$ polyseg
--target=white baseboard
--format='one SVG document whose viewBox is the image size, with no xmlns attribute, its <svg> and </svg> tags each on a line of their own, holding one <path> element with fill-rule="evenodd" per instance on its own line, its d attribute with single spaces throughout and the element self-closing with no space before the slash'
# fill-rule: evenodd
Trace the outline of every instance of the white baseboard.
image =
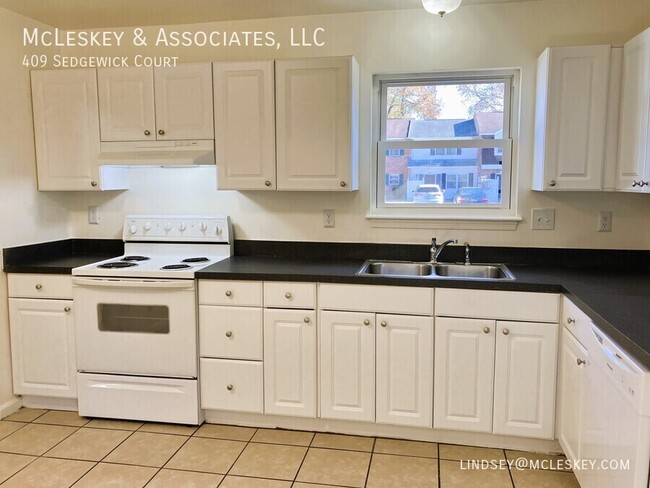
<svg viewBox="0 0 650 488">
<path fill-rule="evenodd" d="M 24 395 L 22 398 L 22 405 L 25 407 L 31 408 L 50 409 L 59 410 L 78 411 L 78 404 L 76 398 L 60 398 L 50 397 L 30 396 Z"/>
<path fill-rule="evenodd" d="M 12 399 L 6 402 L 0 406 L 0 420 L 15 412 L 20 409 L 23 403 L 21 397 L 13 397 Z"/>
</svg>

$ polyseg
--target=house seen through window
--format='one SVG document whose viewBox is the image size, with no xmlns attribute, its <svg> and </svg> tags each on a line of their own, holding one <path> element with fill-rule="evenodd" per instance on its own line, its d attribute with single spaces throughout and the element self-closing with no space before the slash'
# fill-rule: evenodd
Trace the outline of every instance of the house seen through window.
<svg viewBox="0 0 650 488">
<path fill-rule="evenodd" d="M 510 131 L 511 95 L 514 73 L 499 73 L 467 76 L 414 77 L 410 79 L 397 79 L 393 77 L 379 77 L 381 114 L 378 156 L 377 207 L 424 208 L 463 208 L 510 209 L 511 138 Z"/>
</svg>

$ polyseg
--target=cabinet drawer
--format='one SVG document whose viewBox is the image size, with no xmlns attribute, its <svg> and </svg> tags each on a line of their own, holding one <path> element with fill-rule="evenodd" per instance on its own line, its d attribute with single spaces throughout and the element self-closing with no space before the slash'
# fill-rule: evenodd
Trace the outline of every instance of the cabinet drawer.
<svg viewBox="0 0 650 488">
<path fill-rule="evenodd" d="M 261 308 L 247 307 L 229 307 L 200 305 L 199 310 L 199 332 L 200 356 L 207 357 L 262 360 L 262 330 L 263 316 Z"/>
<path fill-rule="evenodd" d="M 567 297 L 563 295 L 562 300 L 562 309 L 560 321 L 564 326 L 582 345 L 586 344 L 589 334 L 591 319 L 576 305 Z"/>
<path fill-rule="evenodd" d="M 9 297 L 40 298 L 49 298 L 72 299 L 72 279 L 70 275 L 17 274 L 13 273 L 8 275 L 8 287 Z"/>
<path fill-rule="evenodd" d="M 363 311 L 382 313 L 401 313 L 411 315 L 433 315 L 433 289 L 395 286 L 357 285 L 333 284 L 320 284 L 319 291 L 319 308 L 328 310 Z"/>
<path fill-rule="evenodd" d="M 435 315 L 440 316 L 449 316 L 511 320 L 550 322 L 558 322 L 559 314 L 559 294 L 553 294 L 522 292 L 512 292 L 488 290 L 439 289 L 436 292 Z"/>
<path fill-rule="evenodd" d="M 266 307 L 287 308 L 314 309 L 316 305 L 316 283 L 276 282 L 264 282 L 264 304 Z"/>
<path fill-rule="evenodd" d="M 199 304 L 216 305 L 251 306 L 262 307 L 262 283 L 254 281 L 229 281 L 207 280 L 201 280 L 199 283 Z"/>
<path fill-rule="evenodd" d="M 261 362 L 212 359 L 200 358 L 201 408 L 263 413 L 263 370 Z"/>
</svg>

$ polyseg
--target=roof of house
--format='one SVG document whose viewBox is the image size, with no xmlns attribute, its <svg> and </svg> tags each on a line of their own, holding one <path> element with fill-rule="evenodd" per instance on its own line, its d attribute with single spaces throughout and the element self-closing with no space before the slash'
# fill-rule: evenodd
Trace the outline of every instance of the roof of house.
<svg viewBox="0 0 650 488">
<path fill-rule="evenodd" d="M 477 113 L 474 115 L 474 119 L 478 135 L 493 135 L 498 131 L 503 129 L 503 112 L 486 112 L 484 113 Z"/>
<path fill-rule="evenodd" d="M 411 119 L 397 118 L 393 119 L 386 119 L 386 139 L 405 139 L 408 135 Z"/>
<path fill-rule="evenodd" d="M 448 139 L 456 137 L 454 126 L 464 119 L 440 119 L 438 120 L 413 120 L 410 125 L 408 136 L 411 139 Z"/>
<path fill-rule="evenodd" d="M 387 119 L 386 124 L 386 139 L 451 139 L 461 137 L 473 137 L 487 135 L 492 135 L 503 129 L 503 112 L 490 112 L 488 113 L 476 113 L 472 119 L 439 119 L 415 120 L 403 118 Z"/>
</svg>

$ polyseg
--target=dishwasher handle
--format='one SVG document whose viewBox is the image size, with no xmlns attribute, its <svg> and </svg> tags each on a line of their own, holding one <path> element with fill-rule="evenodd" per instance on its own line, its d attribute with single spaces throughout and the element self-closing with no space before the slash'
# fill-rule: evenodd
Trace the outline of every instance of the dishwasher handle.
<svg viewBox="0 0 650 488">
<path fill-rule="evenodd" d="M 117 279 L 104 279 L 82 278 L 73 277 L 72 281 L 73 285 L 82 286 L 86 286 L 102 288 L 106 287 L 119 288 L 157 289 L 167 289 L 188 290 L 194 288 L 194 280 L 156 280 L 134 279 L 127 280 Z"/>
</svg>

